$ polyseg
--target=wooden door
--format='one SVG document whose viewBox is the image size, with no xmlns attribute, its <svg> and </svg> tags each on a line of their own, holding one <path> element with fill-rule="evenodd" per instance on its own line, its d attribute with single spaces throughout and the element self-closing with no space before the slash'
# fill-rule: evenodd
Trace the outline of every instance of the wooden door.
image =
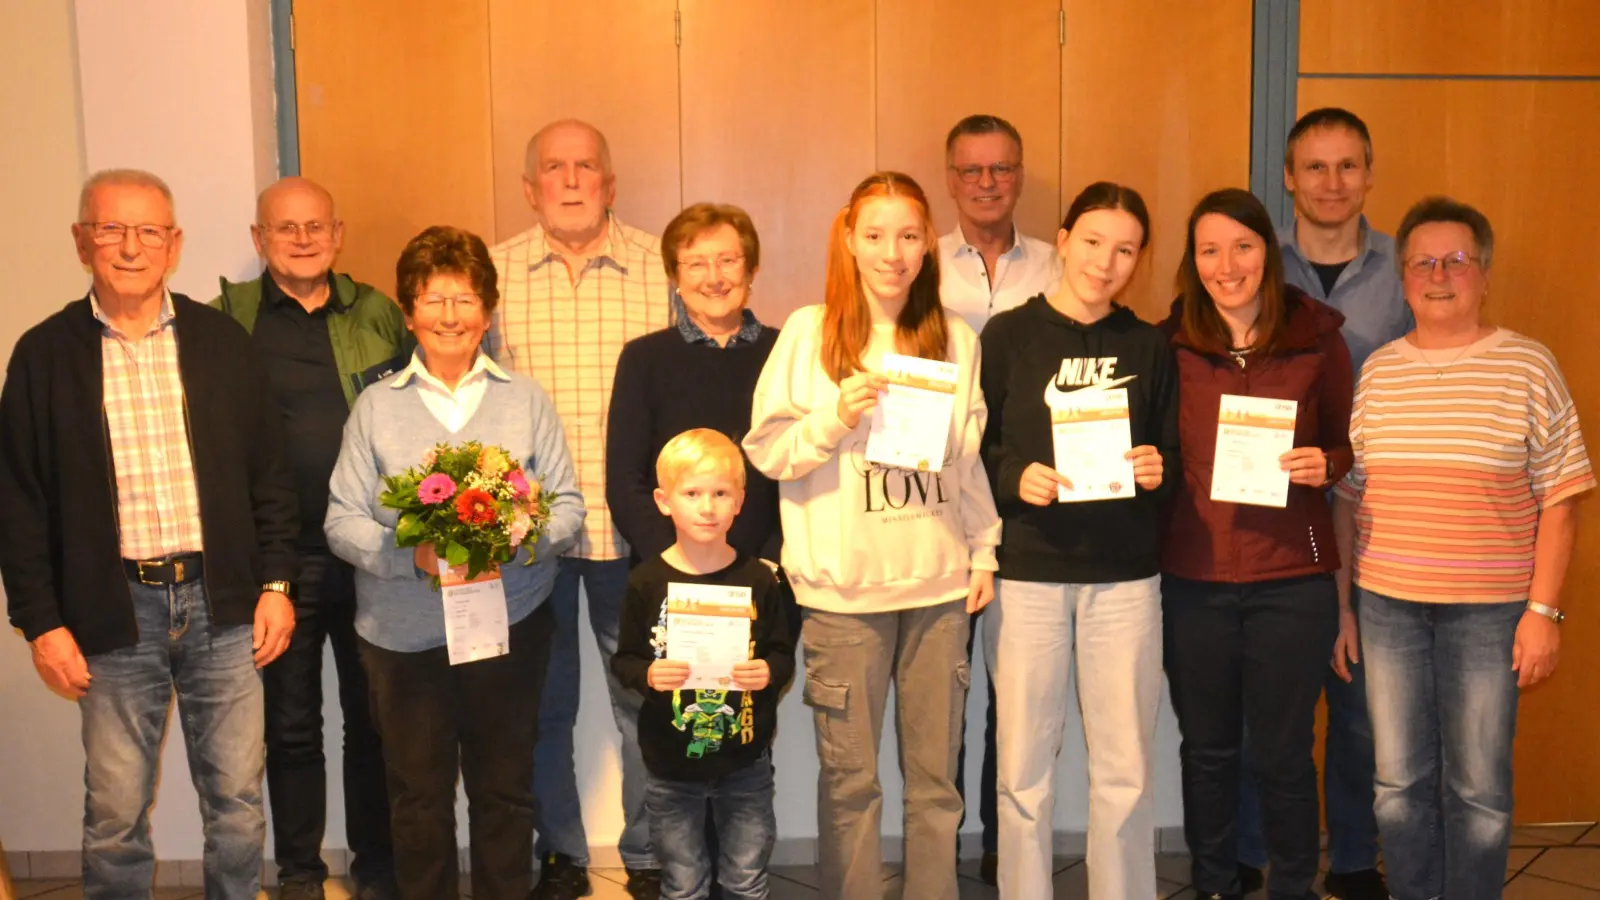
<svg viewBox="0 0 1600 900">
<path fill-rule="evenodd" d="M 1020 231 L 1053 244 L 1060 221 L 1061 48 L 1059 38 L 1060 0 L 1012 0 L 998 5 L 990 0 L 876 0 L 876 167 L 903 171 L 917 180 L 928 194 L 937 229 L 944 234 L 957 225 L 954 203 L 947 187 L 945 141 L 949 129 L 964 116 L 979 113 L 995 114 L 1012 123 L 1023 136 L 1025 189 L 1016 214 Z M 973 39 L 976 34 L 995 36 L 995 40 Z"/>
<path fill-rule="evenodd" d="M 338 268 L 393 294 L 396 261 L 406 242 L 427 226 L 441 224 L 467 228 L 493 243 L 489 21 L 487 0 L 440 3 L 423 0 L 388 0 L 382 3 L 300 2 L 293 9 L 301 172 L 332 191 L 346 236 Z"/>
<path fill-rule="evenodd" d="M 1175 294 L 1172 286 L 1185 241 L 1184 224 L 1195 202 L 1212 189 L 1249 186 L 1252 49 L 1252 4 L 1247 0 L 1209 0 L 1199 3 L 1171 3 L 1164 0 L 1126 0 L 1112 4 L 1083 0 L 1066 0 L 1066 40 L 1062 66 L 1062 206 L 1064 210 L 1080 190 L 1093 181 L 1113 180 L 1136 188 L 1145 199 L 1152 217 L 1152 241 L 1128 290 L 1127 303 L 1146 320 L 1160 321 Z"/>
<path fill-rule="evenodd" d="M 735 3 L 712 0 L 681 0 L 682 38 L 679 61 L 682 111 L 683 202 L 730 202 L 748 210 L 761 238 L 761 265 L 752 295 L 752 307 L 762 321 L 779 326 L 794 308 L 823 300 L 826 241 L 833 218 L 857 183 L 874 170 L 873 0 L 745 0 Z"/>
<path fill-rule="evenodd" d="M 1300 112 L 1327 105 L 1347 107 L 1367 121 L 1374 142 L 1374 186 L 1366 207 L 1372 225 L 1391 234 L 1409 205 L 1429 194 L 1445 194 L 1475 206 L 1487 215 L 1497 234 L 1486 311 L 1490 321 L 1534 337 L 1553 350 L 1577 403 L 1581 420 L 1590 430 L 1590 448 L 1600 448 L 1600 358 L 1593 349 L 1600 344 L 1600 269 L 1592 265 L 1594 224 L 1585 199 L 1600 197 L 1600 172 L 1594 167 L 1594 147 L 1600 143 L 1600 80 L 1546 80 L 1547 75 L 1600 77 L 1600 47 L 1590 38 L 1600 26 L 1600 9 L 1582 0 L 1455 0 L 1396 5 L 1373 0 L 1302 0 L 1300 72 L 1424 76 L 1320 78 L 1303 74 L 1297 87 Z M 1516 746 L 1515 815 L 1517 822 L 1592 821 L 1600 816 L 1600 756 L 1593 752 L 1595 696 L 1600 692 L 1600 613 L 1585 595 L 1600 574 L 1600 534 L 1594 504 L 1588 502 L 1562 601 L 1572 614 L 1564 625 L 1560 667 L 1553 679 L 1521 696 Z M 1526 80 L 1425 76 L 1516 75 Z M 1428 40 L 1399 40 L 1420 30 Z"/>
</svg>

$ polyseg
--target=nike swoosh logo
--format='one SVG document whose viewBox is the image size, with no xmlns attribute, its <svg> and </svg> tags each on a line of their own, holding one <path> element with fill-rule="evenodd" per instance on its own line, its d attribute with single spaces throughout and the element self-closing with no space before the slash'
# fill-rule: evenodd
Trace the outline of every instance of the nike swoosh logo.
<svg viewBox="0 0 1600 900">
<path fill-rule="evenodd" d="M 1105 382 L 1081 387 L 1071 391 L 1063 391 L 1056 387 L 1055 379 L 1051 378 L 1047 383 L 1045 393 L 1045 400 L 1047 407 L 1054 407 L 1067 404 L 1072 394 L 1088 391 L 1100 391 L 1113 389 L 1130 382 L 1135 379 L 1138 375 L 1128 375 Z"/>
</svg>

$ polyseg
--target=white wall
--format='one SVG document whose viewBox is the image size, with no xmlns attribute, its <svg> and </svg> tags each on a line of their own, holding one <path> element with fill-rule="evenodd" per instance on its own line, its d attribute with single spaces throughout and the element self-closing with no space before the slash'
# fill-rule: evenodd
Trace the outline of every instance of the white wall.
<svg viewBox="0 0 1600 900">
<path fill-rule="evenodd" d="M 68 230 L 82 177 L 102 167 L 148 167 L 170 181 L 187 245 L 172 287 L 201 301 L 214 296 L 217 276 L 253 277 L 259 270 L 247 236 L 256 192 L 276 175 L 267 0 L 164 0 L 160 4 L 56 0 L 5 0 L 8 27 L 0 30 L 0 108 L 13 126 L 0 135 L 0 169 L 10 214 L 0 219 L 0 253 L 11 290 L 0 332 L 0 356 L 6 356 L 20 332 L 84 291 L 87 280 L 72 251 Z M 75 706 L 48 693 L 37 680 L 21 638 L 0 636 L 0 841 L 8 851 L 78 849 L 82 804 L 82 754 Z M 614 845 L 621 828 L 616 738 L 595 644 L 584 627 L 577 771 L 591 844 Z M 777 813 L 781 838 L 815 837 L 817 759 L 808 712 L 792 689 L 779 712 Z M 199 821 L 181 739 L 170 737 L 163 756 L 163 777 L 153 821 L 160 857 L 197 860 L 202 850 Z M 1071 715 L 1062 756 L 1056 826 L 1082 831 L 1088 815 L 1081 727 Z M 1157 808 L 1159 825 L 1181 823 L 1175 722 L 1164 702 L 1158 744 Z M 327 845 L 344 847 L 339 754 L 341 719 L 335 699 L 326 715 L 330 795 Z M 891 716 L 884 738 L 885 833 L 899 835 L 900 790 Z M 971 747 L 980 746 L 986 678 L 978 665 L 968 712 Z M 968 784 L 977 783 L 981 751 L 968 757 Z M 330 659 L 324 696 L 336 699 Z M 465 844 L 465 806 L 460 805 L 461 839 Z"/>
</svg>

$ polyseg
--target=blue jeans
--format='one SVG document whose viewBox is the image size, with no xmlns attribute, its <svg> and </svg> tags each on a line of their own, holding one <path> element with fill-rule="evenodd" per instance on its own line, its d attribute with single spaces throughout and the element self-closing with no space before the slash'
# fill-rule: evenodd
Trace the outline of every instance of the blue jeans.
<svg viewBox="0 0 1600 900">
<path fill-rule="evenodd" d="M 555 619 L 555 630 L 540 710 L 533 786 L 538 808 L 538 853 L 542 856 L 554 852 L 569 856 L 579 865 L 588 866 L 589 852 L 575 770 L 574 735 L 580 701 L 580 672 L 578 622 L 580 580 L 588 597 L 590 618 L 610 696 L 614 721 L 621 736 L 622 792 L 625 825 L 619 840 L 619 852 L 628 870 L 660 868 L 653 848 L 645 808 L 646 773 L 638 746 L 637 721 L 643 697 L 619 683 L 609 664 L 617 649 L 621 607 L 628 577 L 628 559 L 590 560 L 564 557 L 559 560 L 557 574 L 549 600 Z"/>
<path fill-rule="evenodd" d="M 1368 669 L 1368 695 L 1375 739 L 1377 774 L 1375 811 L 1383 841 L 1390 894 L 1397 900 L 1501 898 L 1508 858 L 1512 810 L 1512 750 L 1519 693 L 1512 664 L 1515 631 L 1525 610 L 1525 602 L 1481 604 L 1419 603 L 1397 600 L 1362 590 L 1360 617 L 1362 648 Z"/>
<path fill-rule="evenodd" d="M 1347 663 L 1353 679 L 1347 684 L 1329 668 L 1325 672 L 1324 689 L 1328 712 L 1324 746 L 1323 778 L 1330 872 L 1347 873 L 1376 868 L 1379 851 L 1377 823 L 1374 814 L 1374 755 L 1372 727 L 1367 708 L 1365 665 Z M 1235 826 L 1239 862 L 1261 869 L 1267 867 L 1268 859 L 1253 763 L 1247 734 L 1243 752 L 1240 782 L 1240 801 Z M 1352 596 L 1352 605 L 1359 612 L 1359 600 Z"/>
<path fill-rule="evenodd" d="M 254 900 L 259 890 L 265 832 L 262 786 L 264 762 L 264 707 L 262 683 L 253 663 L 251 627 L 212 628 L 202 581 L 175 586 L 130 585 L 139 644 L 87 658 L 92 685 L 80 702 L 86 785 L 83 848 L 84 898 L 152 898 L 155 861 L 149 827 L 161 747 L 174 691 L 193 784 L 199 797 L 204 839 L 203 868 L 205 895 L 212 900 Z"/>
<path fill-rule="evenodd" d="M 646 797 L 651 835 L 662 861 L 662 900 L 702 900 L 710 895 L 714 873 L 726 900 L 765 900 L 768 896 L 768 865 L 776 839 L 773 769 L 769 753 L 754 762 L 710 782 L 672 781 L 649 775 Z M 705 822 L 708 798 L 720 843 L 715 873 L 705 839 Z"/>
</svg>

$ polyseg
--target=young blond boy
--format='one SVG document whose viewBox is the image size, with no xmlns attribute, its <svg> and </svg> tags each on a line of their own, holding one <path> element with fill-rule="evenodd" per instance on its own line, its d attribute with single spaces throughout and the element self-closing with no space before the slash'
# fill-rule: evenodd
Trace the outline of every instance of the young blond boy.
<svg viewBox="0 0 1600 900">
<path fill-rule="evenodd" d="M 623 683 L 646 696 L 638 724 L 640 747 L 648 773 L 646 804 L 653 843 L 662 861 L 662 900 L 700 900 L 709 896 L 714 878 L 728 900 L 766 900 L 767 868 L 776 833 L 770 751 L 779 695 L 794 673 L 794 641 L 772 569 L 762 561 L 734 550 L 725 539 L 743 501 L 746 471 L 740 449 L 720 431 L 693 428 L 669 440 L 657 458 L 656 504 L 673 522 L 677 541 L 657 557 L 646 559 L 631 571 L 621 615 L 621 630 L 611 669 Z M 670 635 L 668 596 L 679 600 L 691 596 L 715 596 L 751 618 L 747 658 L 718 673 L 727 683 L 709 688 L 685 687 L 696 673 L 689 660 L 667 658 Z M 710 860 L 703 827 L 709 799 L 720 842 L 720 860 Z"/>
</svg>

